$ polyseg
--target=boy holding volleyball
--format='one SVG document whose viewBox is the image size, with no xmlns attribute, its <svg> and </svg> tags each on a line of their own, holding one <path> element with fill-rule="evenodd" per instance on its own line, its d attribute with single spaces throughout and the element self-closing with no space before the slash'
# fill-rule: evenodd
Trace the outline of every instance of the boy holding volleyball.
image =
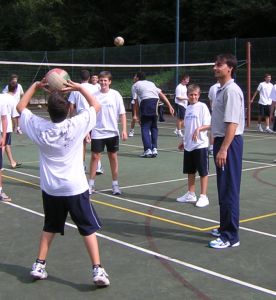
<svg viewBox="0 0 276 300">
<path fill-rule="evenodd" d="M 177 199 L 178 202 L 187 203 L 194 203 L 198 207 L 204 207 L 208 205 L 209 201 L 207 195 L 208 178 L 209 168 L 208 151 L 209 141 L 207 132 L 210 127 L 211 122 L 211 118 L 209 110 L 206 104 L 199 102 L 200 92 L 200 86 L 193 84 L 188 87 L 187 92 L 189 104 L 187 107 L 184 119 L 184 124 L 185 130 L 183 140 L 178 147 L 181 151 L 184 149 L 183 172 L 184 174 L 188 174 L 188 192 Z M 195 176 L 197 171 L 199 172 L 201 189 L 200 196 L 198 201 L 195 192 Z"/>
<path fill-rule="evenodd" d="M 56 233 L 64 234 L 64 228 L 68 211 L 72 219 L 77 226 L 79 232 L 83 237 L 92 265 L 93 282 L 98 286 L 107 286 L 110 284 L 107 273 L 101 266 L 98 245 L 95 232 L 102 226 L 93 207 L 89 199 L 88 186 L 82 162 L 83 140 L 88 132 L 95 126 L 96 120 L 96 113 L 100 110 L 100 106 L 95 97 L 81 84 L 70 81 L 67 82 L 67 87 L 63 88 L 62 92 L 78 91 L 84 96 L 89 104 L 89 108 L 84 110 L 79 114 L 70 119 L 66 119 L 69 108 L 69 103 L 61 92 L 52 92 L 48 99 L 48 111 L 50 116 L 50 120 L 42 118 L 34 114 L 26 107 L 37 90 L 46 86 L 46 81 L 45 79 L 40 82 L 35 82 L 27 91 L 22 98 L 17 106 L 17 110 L 21 115 L 20 122 L 22 130 L 39 147 L 40 161 L 40 185 L 42 190 L 42 194 L 45 218 L 37 259 L 34 263 L 30 274 L 35 279 L 46 279 L 48 275 L 45 268 L 47 255 L 52 241 Z"/>
</svg>

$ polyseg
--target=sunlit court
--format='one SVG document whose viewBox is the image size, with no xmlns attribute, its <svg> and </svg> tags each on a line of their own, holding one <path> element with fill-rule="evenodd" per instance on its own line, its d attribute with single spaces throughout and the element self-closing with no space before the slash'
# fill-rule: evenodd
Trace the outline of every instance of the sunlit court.
<svg viewBox="0 0 276 300">
<path fill-rule="evenodd" d="M 68 217 L 64 236 L 57 236 L 47 259 L 48 279 L 43 281 L 33 281 L 29 275 L 31 265 L 36 254 L 38 240 L 43 224 L 43 211 L 39 181 L 39 161 L 37 149 L 25 135 L 13 135 L 13 153 L 22 164 L 22 168 L 10 169 L 5 159 L 3 174 L 4 189 L 12 198 L 11 202 L 1 203 L 1 219 L 0 278 L 1 298 L 20 299 L 36 299 L 38 292 L 43 300 L 46 296 L 53 299 L 90 299 L 95 296 L 104 299 L 181 299 L 271 299 L 276 296 L 275 271 L 275 229 L 276 225 L 275 194 L 276 185 L 275 160 L 276 137 L 272 134 L 258 133 L 255 124 L 245 130 L 240 209 L 240 246 L 236 248 L 212 249 L 207 246 L 212 237 L 210 231 L 219 226 L 219 209 L 216 185 L 216 178 L 213 157 L 209 156 L 210 168 L 208 191 L 210 206 L 199 208 L 190 203 L 177 203 L 176 198 L 185 193 L 187 188 L 187 176 L 182 174 L 183 153 L 177 149 L 179 140 L 174 134 L 175 123 L 173 118 L 165 115 L 166 122 L 159 123 L 158 157 L 154 158 L 141 158 L 142 146 L 139 125 L 136 124 L 134 137 L 120 143 L 119 158 L 119 177 L 122 195 L 114 196 L 111 192 L 111 177 L 106 152 L 103 157 L 104 174 L 96 177 L 96 193 L 92 195 L 91 200 L 103 224 L 98 234 L 102 262 L 107 269 L 111 280 L 111 287 L 103 289 L 96 289 L 89 279 L 90 268 L 88 259 L 75 225 Z M 33 108 L 35 113 L 46 115 L 45 109 Z M 86 148 L 86 164 L 90 159 L 90 146 Z M 200 190 L 198 177 L 196 183 L 196 191 Z M 128 112 L 128 126 L 130 121 L 130 116 Z"/>
</svg>

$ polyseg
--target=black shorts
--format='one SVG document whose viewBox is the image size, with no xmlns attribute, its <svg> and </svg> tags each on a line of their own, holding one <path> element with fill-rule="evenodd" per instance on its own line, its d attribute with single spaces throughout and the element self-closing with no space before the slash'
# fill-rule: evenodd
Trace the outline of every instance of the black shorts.
<svg viewBox="0 0 276 300">
<path fill-rule="evenodd" d="M 260 116 L 269 117 L 270 115 L 270 107 L 271 107 L 270 105 L 266 105 L 258 104 L 259 108 L 259 114 Z"/>
<path fill-rule="evenodd" d="M 96 213 L 92 204 L 89 199 L 89 194 L 88 190 L 82 194 L 71 196 L 53 196 L 46 193 L 42 191 L 43 204 L 45 216 L 43 231 L 47 232 L 64 234 L 64 228 L 68 212 L 76 225 L 80 234 L 83 236 L 88 236 L 95 232 L 101 228 L 101 223 Z"/>
<path fill-rule="evenodd" d="M 183 106 L 176 103 L 175 104 L 175 108 L 177 119 L 182 120 L 184 120 L 186 108 Z"/>
<path fill-rule="evenodd" d="M 119 136 L 116 136 L 114 137 L 102 139 L 92 139 L 91 147 L 91 151 L 95 153 L 100 153 L 104 151 L 106 145 L 107 151 L 108 152 L 116 153 L 119 149 Z"/>
<path fill-rule="evenodd" d="M 208 148 L 199 148 L 201 149 L 196 149 L 192 151 L 188 151 L 184 150 L 183 169 L 183 173 L 186 174 L 195 174 L 197 171 L 201 177 L 206 176 L 209 174 L 209 165 Z"/>
</svg>

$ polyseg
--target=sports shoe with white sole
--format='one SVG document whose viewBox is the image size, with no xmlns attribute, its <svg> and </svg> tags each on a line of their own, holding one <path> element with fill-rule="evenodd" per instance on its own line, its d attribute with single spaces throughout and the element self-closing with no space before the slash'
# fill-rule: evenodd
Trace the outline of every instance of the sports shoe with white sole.
<svg viewBox="0 0 276 300">
<path fill-rule="evenodd" d="M 39 263 L 35 262 L 32 267 L 32 269 L 30 273 L 30 274 L 34 279 L 39 280 L 45 279 L 49 276 L 48 275 L 45 268 L 46 268 L 46 263 L 44 264 Z"/>
<path fill-rule="evenodd" d="M 199 208 L 205 207 L 209 205 L 209 201 L 207 196 L 202 194 L 200 194 L 200 196 L 198 200 L 195 205 L 197 207 L 201 207 Z"/>
<path fill-rule="evenodd" d="M 3 192 L 1 192 L 0 197 L 0 201 L 5 202 L 10 202 L 11 200 L 12 199 Z"/>
<path fill-rule="evenodd" d="M 221 234 L 220 233 L 219 229 L 217 228 L 211 230 L 211 235 L 215 237 L 220 237 Z"/>
<path fill-rule="evenodd" d="M 115 195 L 121 195 L 122 193 L 118 184 L 113 184 L 112 187 L 112 194 Z"/>
<path fill-rule="evenodd" d="M 92 271 L 93 281 L 96 286 L 105 287 L 103 286 L 108 286 L 110 285 L 110 281 L 108 277 L 109 277 L 104 268 L 100 267 L 94 267 Z"/>
<path fill-rule="evenodd" d="M 152 151 L 152 157 L 156 157 L 158 154 L 157 148 L 153 148 Z"/>
<path fill-rule="evenodd" d="M 146 149 L 148 150 L 144 151 L 145 152 L 140 155 L 140 156 L 144 158 L 151 158 L 152 157 L 152 153 L 151 149 Z"/>
<path fill-rule="evenodd" d="M 274 133 L 274 131 L 269 128 L 266 128 L 265 131 L 267 133 Z"/>
<path fill-rule="evenodd" d="M 134 130 L 132 129 L 130 129 L 128 136 L 131 137 L 135 136 L 134 135 Z"/>
<path fill-rule="evenodd" d="M 96 175 L 100 175 L 104 174 L 104 170 L 103 167 L 99 167 L 101 168 L 97 168 L 96 173 Z"/>
<path fill-rule="evenodd" d="M 236 247 L 240 246 L 240 242 L 239 241 L 231 245 L 229 241 L 224 242 L 220 239 L 222 238 L 217 238 L 217 239 L 210 242 L 209 243 L 209 247 L 217 249 L 222 249 L 230 247 Z"/>
<path fill-rule="evenodd" d="M 259 125 L 258 123 L 257 128 L 259 132 L 263 132 L 264 131 L 260 123 Z"/>
<path fill-rule="evenodd" d="M 195 193 L 191 193 L 189 190 L 187 193 L 180 197 L 176 199 L 178 201 L 176 202 L 187 203 L 195 203 L 197 201 L 197 197 L 196 197 Z"/>
</svg>

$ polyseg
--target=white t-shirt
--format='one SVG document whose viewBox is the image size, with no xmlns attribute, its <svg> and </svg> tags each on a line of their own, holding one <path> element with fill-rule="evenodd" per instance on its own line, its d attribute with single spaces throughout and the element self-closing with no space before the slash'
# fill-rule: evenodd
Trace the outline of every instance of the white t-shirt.
<svg viewBox="0 0 276 300">
<path fill-rule="evenodd" d="M 88 185 L 83 166 L 83 140 L 88 132 L 95 126 L 96 120 L 96 110 L 91 106 L 88 110 L 84 110 L 79 114 L 70 119 L 66 119 L 59 123 L 54 123 L 48 120 L 35 115 L 28 109 L 24 109 L 21 114 L 20 121 L 20 126 L 23 132 L 27 134 L 30 139 L 39 146 L 40 166 L 40 185 L 42 190 L 51 195 L 56 196 L 70 196 L 80 194 L 88 190 Z"/>
<path fill-rule="evenodd" d="M 2 128 L 2 124 L 1 117 L 3 116 L 7 116 L 7 107 L 5 103 L 1 101 L 0 102 L 0 120 L 1 126 Z M 2 129 L 1 127 L 1 131 L 2 133 Z"/>
<path fill-rule="evenodd" d="M 0 94 L 0 103 L 6 105 L 7 119 L 7 133 L 13 132 L 13 129 L 12 118 L 19 117 L 19 115 L 16 109 L 17 101 L 16 103 L 15 97 L 7 93 L 5 94 Z M 2 122 L 0 122 L 0 129 L 2 133 Z"/>
<path fill-rule="evenodd" d="M 92 139 L 101 139 L 113 137 L 119 135 L 119 131 L 118 124 L 119 116 L 126 113 L 125 107 L 124 106 L 123 99 L 119 92 L 113 89 L 109 89 L 108 93 L 103 93 L 100 91 L 94 94 L 94 95 L 101 106 L 100 110 L 97 114 L 97 118 L 96 125 L 93 130 L 91 136 Z"/>
<path fill-rule="evenodd" d="M 191 151 L 196 149 L 205 148 L 209 147 L 208 130 L 202 131 L 199 132 L 199 138 L 195 141 L 191 139 L 193 135 L 195 130 L 199 127 L 206 125 L 211 125 L 211 116 L 208 108 L 206 104 L 201 102 L 196 103 L 188 106 L 185 113 L 184 123 L 185 131 L 183 139 L 184 147 L 186 151 Z"/>
<path fill-rule="evenodd" d="M 74 91 L 70 93 L 68 101 L 76 106 L 76 112 L 77 114 L 84 109 L 90 108 L 89 107 L 89 105 L 87 101 L 83 95 L 79 92 L 78 91 Z M 95 94 L 98 90 L 99 92 L 100 86 L 98 85 L 94 85 L 84 82 L 86 83 L 81 83 L 92 93 L 90 94 Z"/>
<path fill-rule="evenodd" d="M 275 84 L 272 89 L 269 98 L 270 96 L 270 99 L 274 102 L 276 102 L 276 84 Z"/>
<path fill-rule="evenodd" d="M 159 94 L 161 91 L 153 82 L 146 80 L 140 80 L 138 81 L 132 85 L 132 96 L 137 95 L 134 97 L 138 98 L 138 103 L 140 104 L 142 100 L 147 99 L 159 99 Z"/>
<path fill-rule="evenodd" d="M 187 108 L 188 104 L 188 100 L 180 100 L 176 97 L 183 97 L 187 99 L 188 99 L 187 94 L 187 89 L 186 85 L 184 85 L 181 83 L 179 83 L 176 88 L 175 93 L 175 103 L 184 107 Z"/>
<path fill-rule="evenodd" d="M 273 84 L 270 82 L 268 83 L 264 81 L 260 83 L 257 89 L 259 92 L 259 99 L 258 103 L 264 105 L 271 105 L 272 101 L 270 97 L 271 91 L 273 87 Z"/>
<path fill-rule="evenodd" d="M 22 84 L 17 83 L 17 87 L 16 91 L 14 95 L 15 101 L 16 99 L 16 104 L 20 101 L 21 97 L 24 93 L 23 89 L 21 85 Z M 6 85 L 2 92 L 3 93 L 8 93 L 8 85 Z"/>
</svg>

